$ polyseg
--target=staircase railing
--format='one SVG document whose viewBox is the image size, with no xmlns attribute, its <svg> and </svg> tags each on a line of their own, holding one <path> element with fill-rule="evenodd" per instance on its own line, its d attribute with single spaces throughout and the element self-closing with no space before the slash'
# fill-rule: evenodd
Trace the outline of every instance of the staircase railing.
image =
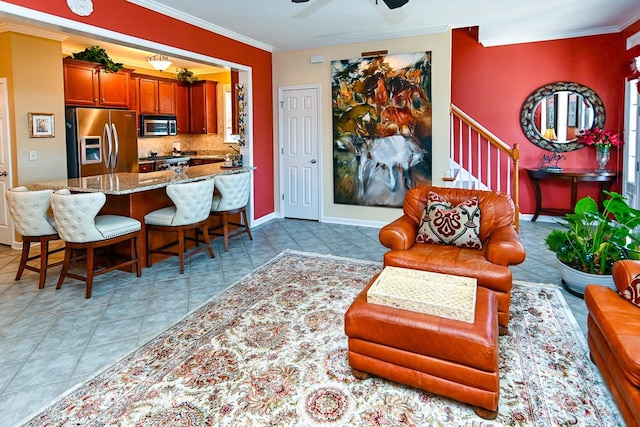
<svg viewBox="0 0 640 427">
<path fill-rule="evenodd" d="M 519 163 L 520 153 L 519 144 L 515 144 L 511 147 L 481 125 L 452 103 L 450 109 L 451 133 L 451 145 L 450 149 L 451 167 L 444 180 L 453 186 L 485 188 L 494 191 L 500 191 L 509 194 L 513 200 L 515 207 L 515 226 L 519 232 Z"/>
</svg>

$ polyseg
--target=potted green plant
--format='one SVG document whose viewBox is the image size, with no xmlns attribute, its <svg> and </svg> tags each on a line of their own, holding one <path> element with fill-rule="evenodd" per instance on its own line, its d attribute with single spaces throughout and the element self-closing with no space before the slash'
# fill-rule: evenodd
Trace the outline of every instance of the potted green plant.
<svg viewBox="0 0 640 427">
<path fill-rule="evenodd" d="M 584 197 L 577 202 L 573 213 L 566 214 L 564 218 L 566 223 L 560 222 L 564 229 L 552 231 L 545 239 L 546 246 L 555 253 L 566 285 L 579 292 L 589 283 L 612 284 L 610 277 L 613 262 L 623 259 L 640 259 L 640 236 L 636 229 L 640 224 L 640 211 L 629 206 L 625 198 L 619 193 L 604 191 L 609 198 L 603 202 L 603 211 L 599 210 L 596 202 L 590 197 Z"/>
<path fill-rule="evenodd" d="M 80 52 L 72 54 L 74 59 L 82 60 L 92 62 L 99 63 L 104 65 L 106 71 L 115 73 L 125 68 L 122 63 L 117 63 L 112 60 L 108 55 L 104 49 L 97 46 L 91 46 Z"/>
<path fill-rule="evenodd" d="M 196 81 L 199 79 L 196 75 L 195 77 L 193 72 L 185 68 L 178 68 L 177 79 L 183 81 L 184 81 L 190 84 Z"/>
</svg>

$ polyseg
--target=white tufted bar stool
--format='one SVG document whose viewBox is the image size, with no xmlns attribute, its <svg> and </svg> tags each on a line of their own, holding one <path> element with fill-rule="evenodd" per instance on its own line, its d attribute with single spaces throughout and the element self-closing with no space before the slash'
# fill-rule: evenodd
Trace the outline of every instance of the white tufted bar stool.
<svg viewBox="0 0 640 427">
<path fill-rule="evenodd" d="M 229 238 L 246 232 L 252 241 L 252 236 L 248 223 L 246 211 L 246 206 L 248 202 L 250 193 L 251 171 L 238 173 L 221 175 L 215 177 L 215 187 L 219 193 L 213 195 L 211 211 L 211 215 L 220 216 L 223 224 L 209 229 L 209 233 L 218 236 L 224 236 L 224 241 L 225 251 L 228 251 Z M 236 223 L 229 221 L 229 215 L 240 213 L 242 217 L 242 223 Z M 241 227 L 229 233 L 229 225 Z M 222 232 L 218 231 L 222 228 Z"/>
<path fill-rule="evenodd" d="M 27 187 L 22 186 L 8 189 L 6 193 L 10 214 L 14 223 L 16 231 L 21 235 L 23 244 L 21 257 L 15 280 L 19 280 L 25 269 L 39 273 L 39 288 L 43 289 L 45 282 L 47 269 L 60 265 L 62 261 L 49 264 L 49 255 L 62 251 L 65 247 L 49 250 L 49 242 L 60 239 L 56 230 L 53 215 L 49 213 L 50 203 L 50 196 L 54 190 L 43 190 L 29 191 Z M 40 253 L 30 257 L 31 243 L 40 243 Z M 38 267 L 29 265 L 29 262 L 37 259 L 41 260 Z"/>
<path fill-rule="evenodd" d="M 147 265 L 152 266 L 152 254 L 161 254 L 179 257 L 180 274 L 184 274 L 184 259 L 205 250 L 209 251 L 210 257 L 214 259 L 214 254 L 206 228 L 206 224 L 211 207 L 211 197 L 215 182 L 211 179 L 178 184 L 169 184 L 166 188 L 167 194 L 175 205 L 153 211 L 145 215 L 144 219 L 147 236 Z M 177 240 L 171 242 L 156 248 L 151 248 L 151 231 L 177 233 Z M 186 240 L 195 240 L 195 247 L 186 253 Z M 198 231 L 202 231 L 205 245 L 199 247 Z M 190 238 L 184 233 L 191 230 L 195 230 L 195 238 Z M 177 250 L 168 250 L 176 247 L 177 245 Z"/>
<path fill-rule="evenodd" d="M 97 215 L 107 199 L 105 194 L 100 192 L 71 194 L 68 188 L 54 192 L 51 196 L 51 204 L 59 235 L 66 243 L 66 248 L 63 266 L 56 289 L 60 289 L 64 280 L 68 277 L 78 279 L 86 282 L 86 299 L 91 297 L 93 280 L 95 276 L 101 275 L 116 269 L 122 269 L 129 266 L 134 266 L 138 277 L 142 276 L 138 253 L 137 242 L 141 232 L 141 223 L 133 218 L 116 215 Z M 95 250 L 101 248 L 113 249 L 113 245 L 130 240 L 131 257 L 122 257 L 109 250 L 109 259 L 111 263 L 108 267 L 97 269 L 95 263 Z M 70 273 L 69 268 L 72 260 L 80 260 L 73 257 L 74 252 L 79 252 L 83 254 L 82 258 L 86 258 L 86 276 Z M 113 263 L 113 259 L 119 259 L 118 263 Z"/>
</svg>

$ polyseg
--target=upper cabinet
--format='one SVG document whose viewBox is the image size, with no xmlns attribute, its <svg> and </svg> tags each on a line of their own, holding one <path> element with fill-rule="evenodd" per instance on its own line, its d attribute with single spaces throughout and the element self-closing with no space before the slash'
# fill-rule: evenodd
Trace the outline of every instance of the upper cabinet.
<svg viewBox="0 0 640 427">
<path fill-rule="evenodd" d="M 176 85 L 176 115 L 177 129 L 178 133 L 189 133 L 190 119 L 189 96 L 189 84 L 182 82 L 178 82 Z"/>
<path fill-rule="evenodd" d="M 93 106 L 113 108 L 129 108 L 130 84 L 130 71 L 124 70 L 117 73 L 105 72 L 103 67 L 98 64 L 69 58 L 63 59 L 64 67 L 64 80 L 65 104 L 73 106 Z"/>
<path fill-rule="evenodd" d="M 191 84 L 190 89 L 190 126 L 189 133 L 200 134 L 217 133 L 217 81 L 197 81 Z"/>
<path fill-rule="evenodd" d="M 176 115 L 176 82 L 163 79 L 154 78 L 149 76 L 141 76 L 136 78 L 138 85 L 138 92 L 139 108 L 138 110 L 140 114 L 155 114 Z"/>
</svg>

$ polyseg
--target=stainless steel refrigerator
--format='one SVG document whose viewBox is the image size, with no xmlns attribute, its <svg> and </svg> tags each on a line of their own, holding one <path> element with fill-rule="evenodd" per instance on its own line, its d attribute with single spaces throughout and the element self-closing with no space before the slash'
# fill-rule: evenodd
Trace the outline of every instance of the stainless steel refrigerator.
<svg viewBox="0 0 640 427">
<path fill-rule="evenodd" d="M 124 110 L 89 108 L 66 108 L 66 130 L 68 178 L 75 178 L 119 172 L 138 172 L 137 129 L 136 111 Z"/>
</svg>

